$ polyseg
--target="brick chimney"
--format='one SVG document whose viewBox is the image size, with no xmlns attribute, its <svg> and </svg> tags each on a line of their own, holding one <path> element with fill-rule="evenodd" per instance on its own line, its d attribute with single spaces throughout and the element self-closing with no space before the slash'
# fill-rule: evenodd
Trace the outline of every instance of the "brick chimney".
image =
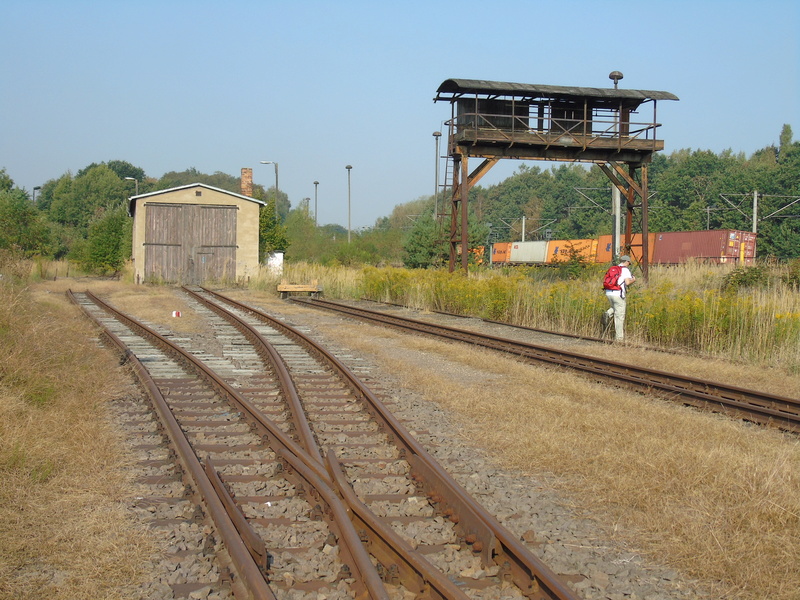
<svg viewBox="0 0 800 600">
<path fill-rule="evenodd" d="M 253 190 L 253 172 L 252 168 L 241 168 L 241 194 L 252 198 Z"/>
</svg>

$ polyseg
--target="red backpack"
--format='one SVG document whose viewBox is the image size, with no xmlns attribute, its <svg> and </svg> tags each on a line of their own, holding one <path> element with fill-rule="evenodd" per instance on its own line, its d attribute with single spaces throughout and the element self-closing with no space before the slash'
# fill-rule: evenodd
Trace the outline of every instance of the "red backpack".
<svg viewBox="0 0 800 600">
<path fill-rule="evenodd" d="M 622 267 L 618 265 L 614 265 L 609 268 L 604 277 L 603 284 L 603 288 L 606 290 L 619 290 L 622 288 L 618 283 L 619 279 L 622 269 Z"/>
</svg>

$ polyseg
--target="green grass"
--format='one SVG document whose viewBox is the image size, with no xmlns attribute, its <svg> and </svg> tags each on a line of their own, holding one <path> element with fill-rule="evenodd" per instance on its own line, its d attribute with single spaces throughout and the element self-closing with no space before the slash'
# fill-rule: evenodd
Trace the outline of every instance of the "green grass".
<svg viewBox="0 0 800 600">
<path fill-rule="evenodd" d="M 678 348 L 728 359 L 783 367 L 795 372 L 800 371 L 800 295 L 793 283 L 796 264 L 739 268 L 723 265 L 687 265 L 676 267 L 652 266 L 647 284 L 640 276 L 629 293 L 626 334 L 631 341 L 669 348 Z M 366 267 L 359 269 L 340 267 L 324 267 L 302 263 L 286 265 L 283 277 L 293 282 L 319 281 L 326 296 L 334 298 L 363 298 L 405 305 L 425 310 L 441 311 L 584 335 L 598 336 L 599 314 L 609 306 L 601 288 L 602 268 L 595 265 L 584 266 L 575 277 L 575 270 L 536 269 L 474 270 L 467 276 L 460 272 Z"/>
</svg>

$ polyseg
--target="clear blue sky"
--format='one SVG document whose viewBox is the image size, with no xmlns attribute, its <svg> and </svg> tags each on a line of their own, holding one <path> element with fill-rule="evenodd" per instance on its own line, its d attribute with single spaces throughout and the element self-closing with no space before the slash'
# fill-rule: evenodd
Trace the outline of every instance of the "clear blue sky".
<svg viewBox="0 0 800 600">
<path fill-rule="evenodd" d="M 242 167 L 253 167 L 255 181 L 268 187 L 274 184 L 274 169 L 261 160 L 278 161 L 280 186 L 295 207 L 304 196 L 314 201 L 314 180 L 318 180 L 319 222 L 347 225 L 347 164 L 352 164 L 352 228 L 371 226 L 395 206 L 434 193 L 435 142 L 432 134 L 450 114 L 449 104 L 431 102 L 440 83 L 449 77 L 539 84 L 610 87 L 609 72 L 619 69 L 625 76 L 619 87 L 673 92 L 681 101 L 658 103 L 658 118 L 667 153 L 683 148 L 750 153 L 778 141 L 783 124 L 791 124 L 796 140 L 800 138 L 800 4 L 795 0 L 664 0 L 633 2 L 580 0 L 425 1 L 338 0 L 249 1 L 115 0 L 4 0 L 0 5 L 0 163 L 19 186 L 28 189 L 97 161 L 126 160 L 153 177 L 190 168 L 239 176 Z M 507 159 L 494 168 L 480 183 L 489 186 L 511 175 L 521 163 Z"/>
</svg>

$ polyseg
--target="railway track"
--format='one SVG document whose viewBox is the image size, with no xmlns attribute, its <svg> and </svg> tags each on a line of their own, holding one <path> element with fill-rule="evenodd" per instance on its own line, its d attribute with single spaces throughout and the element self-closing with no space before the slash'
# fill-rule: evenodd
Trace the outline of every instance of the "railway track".
<svg viewBox="0 0 800 600">
<path fill-rule="evenodd" d="M 476 332 L 420 320 L 316 298 L 293 297 L 292 301 L 311 307 L 332 311 L 365 321 L 406 331 L 474 345 L 513 355 L 530 362 L 540 362 L 570 369 L 603 382 L 626 386 L 647 393 L 656 393 L 667 398 L 700 408 L 719 412 L 745 420 L 776 427 L 795 433 L 800 432 L 800 400 L 663 371 L 647 368 L 559 349 Z"/>
<path fill-rule="evenodd" d="M 201 288 L 187 291 L 197 312 L 207 317 L 223 350 L 223 358 L 208 356 L 200 349 L 193 350 L 120 312 L 88 292 L 69 295 L 123 353 L 149 394 L 189 480 L 200 495 L 226 547 L 235 575 L 232 579 L 237 597 L 282 598 L 297 590 L 332 598 L 372 598 L 479 599 L 487 598 L 574 599 L 576 593 L 462 489 L 344 364 L 299 331 L 262 312 Z"/>
</svg>

